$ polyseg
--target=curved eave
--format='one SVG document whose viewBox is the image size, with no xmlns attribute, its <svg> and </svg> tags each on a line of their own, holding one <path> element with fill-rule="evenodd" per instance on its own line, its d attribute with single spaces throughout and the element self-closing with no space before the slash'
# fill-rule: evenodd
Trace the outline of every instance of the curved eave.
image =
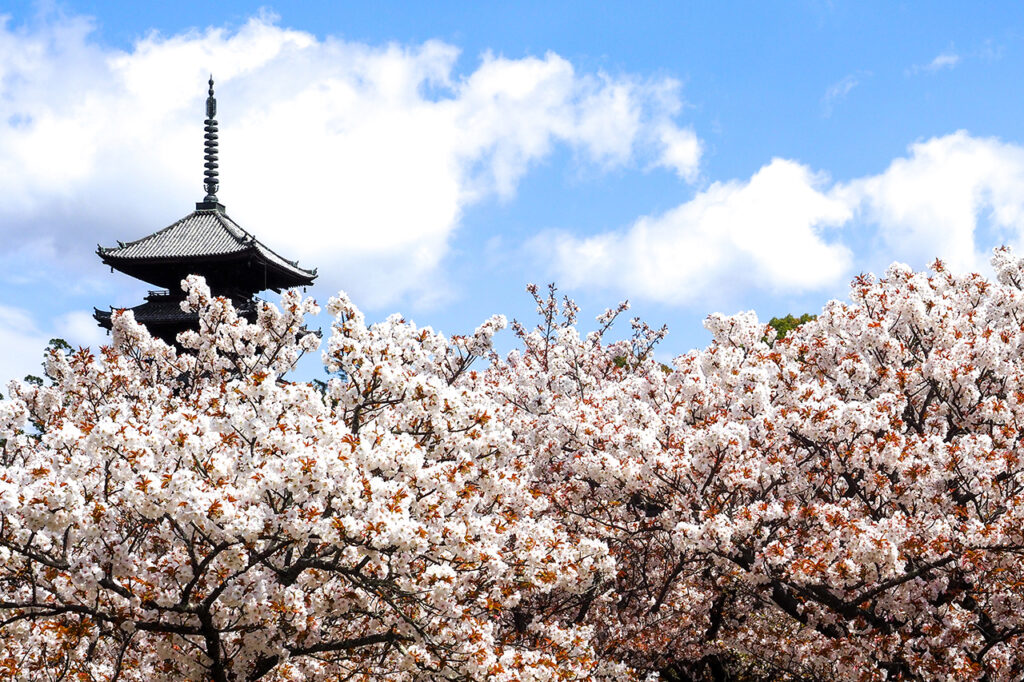
<svg viewBox="0 0 1024 682">
<path fill-rule="evenodd" d="M 105 311 L 94 307 L 94 312 L 93 317 L 97 322 L 100 327 L 109 330 L 112 328 L 112 319 L 111 321 L 112 311 L 107 310 Z"/>
<path fill-rule="evenodd" d="M 194 212 L 155 233 L 127 243 L 118 242 L 118 247 L 97 247 L 97 253 L 105 263 L 135 277 L 138 269 L 152 266 L 165 268 L 194 263 L 211 264 L 220 262 L 235 263 L 247 258 L 265 272 L 274 272 L 275 284 L 268 288 L 281 288 L 310 285 L 316 276 L 316 270 L 306 270 L 298 266 L 297 262 L 282 257 L 240 226 L 225 213 L 222 205 L 201 203 Z"/>
<path fill-rule="evenodd" d="M 267 257 L 262 251 L 270 251 L 266 246 L 256 240 L 251 248 L 252 252 L 257 253 L 261 261 L 265 263 L 272 269 L 279 273 L 284 277 L 293 279 L 295 283 L 287 285 L 288 287 L 303 286 L 310 286 L 317 277 L 317 269 L 307 270 L 298 266 L 297 261 L 290 261 L 274 254 L 278 260 Z"/>
<path fill-rule="evenodd" d="M 257 267 L 261 266 L 269 273 L 273 273 L 273 284 L 267 287 L 275 290 L 312 285 L 317 276 L 316 269 L 306 270 L 289 262 L 281 262 L 267 257 L 262 250 L 267 248 L 254 241 L 246 248 L 231 252 L 193 256 L 133 257 L 119 257 L 115 252 L 119 249 L 97 248 L 97 252 L 103 263 L 127 275 L 147 281 L 144 277 L 140 277 L 139 270 L 150 267 L 185 266 L 195 264 L 203 266 L 200 270 L 213 266 L 219 263 L 228 264 L 250 261 Z"/>
</svg>

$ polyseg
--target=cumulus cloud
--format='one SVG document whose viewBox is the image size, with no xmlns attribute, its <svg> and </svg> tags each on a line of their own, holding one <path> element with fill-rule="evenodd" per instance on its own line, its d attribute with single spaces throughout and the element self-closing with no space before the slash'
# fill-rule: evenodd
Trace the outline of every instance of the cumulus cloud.
<svg viewBox="0 0 1024 682">
<path fill-rule="evenodd" d="M 680 85 L 669 79 L 647 82 L 628 76 L 582 73 L 557 54 L 515 59 L 485 53 L 465 75 L 457 71 L 458 49 L 445 43 L 373 46 L 288 29 L 261 15 L 234 31 L 212 29 L 169 36 L 149 35 L 124 52 L 105 47 L 92 40 L 92 24 L 83 18 L 56 18 L 30 29 L 0 25 L 0 235 L 12 247 L 24 247 L 34 240 L 55 244 L 60 256 L 92 257 L 94 243 L 137 238 L 175 220 L 201 198 L 202 123 L 205 75 L 215 72 L 221 128 L 221 198 L 234 218 L 282 254 L 319 268 L 326 289 L 346 287 L 371 304 L 389 303 L 432 287 L 465 207 L 490 197 L 511 198 L 526 171 L 562 144 L 581 162 L 607 168 L 631 164 L 668 166 L 682 177 L 694 179 L 699 161 L 699 140 L 675 120 L 681 106 Z"/>
<path fill-rule="evenodd" d="M 992 138 L 974 138 L 963 130 L 953 134 L 916 143 L 910 146 L 908 155 L 894 160 L 884 172 L 848 182 L 835 188 L 834 194 L 857 211 L 865 221 L 875 226 L 885 252 L 895 258 L 916 262 L 940 256 L 954 269 L 962 271 L 983 269 L 988 260 L 988 250 L 996 244 L 979 238 L 979 225 L 992 230 L 999 241 L 1019 245 L 1024 231 L 1024 148 Z"/>
<path fill-rule="evenodd" d="M 844 246 L 826 238 L 826 229 L 846 222 L 852 214 L 848 205 L 820 190 L 826 178 L 795 162 L 776 158 L 744 182 L 715 183 L 686 203 L 659 215 L 642 217 L 626 230 L 581 238 L 562 233 L 542 237 L 545 250 L 554 253 L 560 280 L 573 287 L 593 286 L 614 288 L 633 296 L 675 304 L 688 304 L 725 289 L 735 291 L 756 286 L 782 292 L 815 289 L 835 284 L 849 269 L 852 253 Z"/>
<path fill-rule="evenodd" d="M 536 241 L 536 251 L 546 255 L 558 280 L 573 287 L 610 288 L 625 295 L 672 304 L 690 304 L 728 293 L 761 289 L 782 294 L 832 290 L 857 270 L 877 270 L 898 259 L 922 268 L 937 256 L 958 272 L 985 270 L 990 248 L 1003 243 L 1024 248 L 1024 148 L 992 138 L 978 138 L 961 131 L 910 145 L 907 155 L 893 160 L 883 172 L 838 183 L 792 160 L 775 159 L 747 180 L 714 183 L 692 199 L 664 213 L 643 217 L 624 229 L 586 236 L 554 231 Z"/>
</svg>

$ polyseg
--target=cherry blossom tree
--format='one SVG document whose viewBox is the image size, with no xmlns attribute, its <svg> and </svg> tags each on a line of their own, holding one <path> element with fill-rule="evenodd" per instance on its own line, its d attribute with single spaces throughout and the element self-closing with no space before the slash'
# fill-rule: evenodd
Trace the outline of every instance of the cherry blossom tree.
<svg viewBox="0 0 1024 682">
<path fill-rule="evenodd" d="M 880 281 L 866 275 L 853 282 L 849 303 L 835 302 L 780 340 L 751 313 L 708 318 L 713 344 L 675 359 L 669 373 L 651 355 L 662 332 L 635 321 L 632 340 L 607 344 L 602 340 L 614 310 L 599 320 L 603 328 L 581 338 L 571 300 L 559 307 L 553 295 L 537 299 L 543 322 L 536 330 L 518 329 L 523 348 L 492 368 L 504 420 L 535 453 L 545 492 L 573 535 L 606 542 L 618 566 L 615 580 L 575 599 L 580 623 L 593 623 L 598 654 L 643 669 L 696 678 L 725 679 L 728 673 L 832 679 L 1020 679 L 1024 672 L 1024 473 L 1020 441 L 1024 415 L 1024 264 L 1003 249 L 992 259 L 998 280 L 950 274 L 939 261 L 925 274 L 894 265 Z"/>
<path fill-rule="evenodd" d="M 665 332 L 634 319 L 628 339 L 607 341 L 624 305 L 603 314 L 594 333 L 579 332 L 576 305 L 532 288 L 541 318 L 535 329 L 513 324 L 519 348 L 500 359 L 490 343 L 505 321 L 492 317 L 470 336 L 449 338 L 396 317 L 371 326 L 343 295 L 328 304 L 334 321 L 323 358 L 333 378 L 320 388 L 282 378 L 320 340 L 302 327 L 315 305 L 290 292 L 248 324 L 196 279 L 186 281 L 187 305 L 200 313 L 200 328 L 180 336 L 181 351 L 154 340 L 126 314 L 115 316 L 113 343 L 98 353 L 51 351 L 43 385 L 16 385 L 0 416 L 0 679 L 179 680 L 481 680 L 662 679 L 1015 680 L 1024 676 L 1024 470 L 1020 443 L 1024 414 L 1024 262 L 1002 249 L 992 258 L 997 280 L 950 274 L 939 261 L 923 274 L 895 265 L 881 278 L 859 277 L 849 295 L 780 338 L 751 313 L 707 318 L 712 344 L 665 363 L 654 355 Z"/>
<path fill-rule="evenodd" d="M 153 338 L 125 312 L 114 316 L 113 343 L 99 352 L 49 353 L 46 386 L 13 385 L 14 399 L 0 404 L 0 679 L 153 680 L 447 679 L 544 680 L 627 675 L 628 670 L 593 656 L 590 627 L 555 617 L 516 621 L 515 608 L 549 593 L 583 595 L 614 573 L 602 541 L 569 536 L 531 480 L 531 464 L 470 369 L 505 322 L 493 317 L 470 337 L 447 338 L 394 317 L 371 327 L 344 296 L 329 303 L 335 322 L 323 357 L 336 374 L 324 391 L 282 379 L 302 354 L 317 348 L 319 338 L 304 331 L 303 319 L 317 307 L 294 292 L 284 293 L 280 309 L 266 304 L 251 325 L 196 278 L 189 278 L 185 305 L 200 314 L 200 329 L 180 335 L 181 352 Z"/>
</svg>

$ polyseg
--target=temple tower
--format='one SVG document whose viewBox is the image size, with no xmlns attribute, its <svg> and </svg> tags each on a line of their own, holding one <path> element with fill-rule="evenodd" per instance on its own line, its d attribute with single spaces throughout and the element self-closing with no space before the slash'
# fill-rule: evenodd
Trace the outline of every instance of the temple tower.
<svg viewBox="0 0 1024 682">
<path fill-rule="evenodd" d="M 197 203 L 195 211 L 165 228 L 135 241 L 108 248 L 100 246 L 96 249 L 104 264 L 161 289 L 149 292 L 144 303 L 131 308 L 137 321 L 147 327 L 151 334 L 173 344 L 179 332 L 198 326 L 197 314 L 182 312 L 180 304 L 184 297 L 179 284 L 188 274 L 204 276 L 213 294 L 230 298 L 241 316 L 254 320 L 257 310 L 256 293 L 269 289 L 278 292 L 287 288 L 310 285 L 316 277 L 316 270 L 307 270 L 275 253 L 231 219 L 217 197 L 219 187 L 217 106 L 211 75 L 206 103 L 204 174 L 205 198 Z M 94 316 L 101 327 L 111 329 L 111 311 L 95 309 Z"/>
</svg>

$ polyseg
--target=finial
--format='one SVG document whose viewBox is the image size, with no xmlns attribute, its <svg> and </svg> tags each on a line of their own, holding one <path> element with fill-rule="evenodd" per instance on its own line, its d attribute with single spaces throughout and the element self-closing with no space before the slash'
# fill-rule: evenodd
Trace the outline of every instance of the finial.
<svg viewBox="0 0 1024 682">
<path fill-rule="evenodd" d="M 209 93 L 206 102 L 206 117 L 204 129 L 205 133 L 204 176 L 204 181 L 206 196 L 203 203 L 211 203 L 216 204 L 218 200 L 216 194 L 219 188 L 218 171 L 218 126 L 216 118 L 216 100 L 214 96 L 214 81 L 211 73 L 209 81 Z"/>
</svg>

